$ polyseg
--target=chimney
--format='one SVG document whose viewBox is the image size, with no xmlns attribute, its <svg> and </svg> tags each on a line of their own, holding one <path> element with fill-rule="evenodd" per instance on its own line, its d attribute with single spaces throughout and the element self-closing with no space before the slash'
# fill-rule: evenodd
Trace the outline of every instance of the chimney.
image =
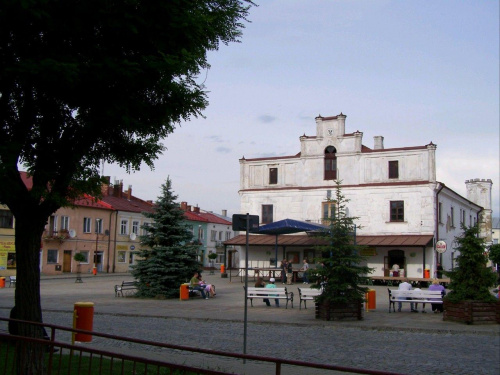
<svg viewBox="0 0 500 375">
<path fill-rule="evenodd" d="M 200 207 L 196 206 L 197 207 L 193 207 L 193 212 L 198 213 L 200 213 Z"/>
<path fill-rule="evenodd" d="M 222 212 L 222 216 L 227 217 L 227 210 L 223 209 Z"/>
<path fill-rule="evenodd" d="M 187 207 L 186 211 L 189 211 L 190 213 L 191 209 L 191 205 L 187 205 Z"/>
<path fill-rule="evenodd" d="M 384 143 L 383 145 L 384 137 L 382 136 L 374 136 L 374 150 L 380 150 L 384 149 Z"/>
<path fill-rule="evenodd" d="M 129 185 L 128 187 L 127 194 L 127 198 L 130 202 L 132 195 L 132 185 Z"/>
<path fill-rule="evenodd" d="M 104 180 L 101 185 L 101 193 L 104 197 L 109 196 L 109 190 L 110 180 L 110 176 L 104 176 L 103 178 Z"/>
<path fill-rule="evenodd" d="M 181 202 L 181 208 L 183 211 L 187 211 L 187 202 Z"/>
<path fill-rule="evenodd" d="M 120 186 L 118 179 L 117 181 L 116 179 L 113 185 L 113 196 L 115 197 L 119 197 L 120 195 L 120 190 L 119 192 Z"/>
</svg>

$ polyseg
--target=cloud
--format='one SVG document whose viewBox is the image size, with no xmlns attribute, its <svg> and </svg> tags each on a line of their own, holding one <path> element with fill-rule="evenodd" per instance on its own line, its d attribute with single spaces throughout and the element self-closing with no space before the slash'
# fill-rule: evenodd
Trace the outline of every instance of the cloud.
<svg viewBox="0 0 500 375">
<path fill-rule="evenodd" d="M 225 147 L 217 147 L 216 150 L 216 152 L 221 153 L 226 153 L 226 154 L 231 152 L 232 150 L 232 149 Z"/>
<path fill-rule="evenodd" d="M 214 135 L 210 136 L 205 137 L 205 138 L 210 140 L 216 143 L 221 143 L 225 142 L 218 136 Z"/>
<path fill-rule="evenodd" d="M 276 117 L 268 115 L 262 115 L 258 117 L 258 120 L 263 123 L 271 123 L 275 121 L 276 121 Z"/>
</svg>

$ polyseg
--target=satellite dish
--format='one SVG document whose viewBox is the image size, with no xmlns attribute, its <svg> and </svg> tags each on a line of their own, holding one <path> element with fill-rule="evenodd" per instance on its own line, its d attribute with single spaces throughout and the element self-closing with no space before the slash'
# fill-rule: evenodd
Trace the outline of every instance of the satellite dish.
<svg viewBox="0 0 500 375">
<path fill-rule="evenodd" d="M 70 229 L 69 232 L 69 236 L 70 238 L 74 238 L 76 235 L 76 231 L 74 229 Z"/>
<path fill-rule="evenodd" d="M 130 238 L 132 241 L 136 239 L 136 234 L 135 233 L 131 233 L 130 236 Z"/>
</svg>

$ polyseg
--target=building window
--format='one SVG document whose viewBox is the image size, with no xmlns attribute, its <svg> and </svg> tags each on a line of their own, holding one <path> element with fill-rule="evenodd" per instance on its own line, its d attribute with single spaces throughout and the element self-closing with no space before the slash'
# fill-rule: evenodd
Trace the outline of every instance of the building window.
<svg viewBox="0 0 500 375">
<path fill-rule="evenodd" d="M 335 180 L 337 177 L 337 164 L 336 151 L 335 147 L 331 146 L 329 146 L 325 149 L 324 164 L 324 179 L 327 180 Z"/>
<path fill-rule="evenodd" d="M 466 218 L 466 214 L 465 210 L 462 210 L 461 221 L 462 224 L 465 225 Z"/>
<path fill-rule="evenodd" d="M 404 220 L 404 201 L 391 201 L 390 204 L 390 221 L 393 222 L 403 222 Z"/>
<path fill-rule="evenodd" d="M 13 214 L 8 210 L 0 210 L 0 228 L 13 228 Z"/>
<path fill-rule="evenodd" d="M 211 241 L 216 241 L 216 239 L 217 231 L 215 230 L 211 230 Z"/>
<path fill-rule="evenodd" d="M 222 241 L 223 237 L 223 231 L 219 231 L 219 233 L 218 240 L 221 241 Z"/>
<path fill-rule="evenodd" d="M 472 215 L 470 215 L 469 218 L 469 226 L 472 226 Z"/>
<path fill-rule="evenodd" d="M 101 219 L 96 219 L 95 222 L 95 233 L 100 234 L 102 234 L 103 230 L 103 220 Z"/>
<path fill-rule="evenodd" d="M 84 216 L 83 225 L 83 232 L 86 233 L 91 233 L 91 218 L 85 217 Z"/>
<path fill-rule="evenodd" d="M 276 168 L 270 168 L 269 171 L 269 184 L 277 184 L 278 182 L 278 169 Z"/>
<path fill-rule="evenodd" d="M 137 236 L 139 233 L 139 221 L 132 221 L 132 233 L 136 234 Z"/>
<path fill-rule="evenodd" d="M 204 235 L 203 228 L 200 224 L 198 227 L 198 241 L 200 242 L 204 239 Z"/>
<path fill-rule="evenodd" d="M 117 256 L 117 262 L 120 263 L 125 263 L 126 261 L 126 251 L 118 251 Z"/>
<path fill-rule="evenodd" d="M 451 215 L 450 219 L 450 223 L 451 227 L 455 227 L 454 216 L 454 207 L 451 207 L 450 214 Z"/>
<path fill-rule="evenodd" d="M 225 239 L 226 241 L 230 239 L 231 239 L 231 233 L 233 232 L 227 231 L 225 234 Z"/>
<path fill-rule="evenodd" d="M 389 161 L 388 163 L 389 175 L 389 179 L 398 179 L 399 177 L 399 162 L 397 161 Z"/>
<path fill-rule="evenodd" d="M 54 250 L 50 249 L 47 252 L 47 264 L 56 264 L 58 260 L 58 250 Z"/>
<path fill-rule="evenodd" d="M 328 201 L 330 202 L 323 202 L 322 205 L 322 223 L 325 224 L 330 224 L 331 220 L 335 218 L 335 210 L 336 206 L 334 202 L 332 201 Z"/>
<path fill-rule="evenodd" d="M 79 263 L 89 264 L 87 263 L 89 263 L 89 251 L 79 251 L 79 252 L 82 256 L 83 254 L 84 260 Z"/>
<path fill-rule="evenodd" d="M 442 204 L 440 201 L 438 204 L 438 222 L 442 224 L 443 223 L 442 216 Z"/>
<path fill-rule="evenodd" d="M 273 221 L 273 205 L 262 205 L 262 224 L 266 224 L 274 222 Z"/>
<path fill-rule="evenodd" d="M 148 231 L 147 227 L 151 226 L 149 222 L 144 222 L 143 224 L 142 231 L 142 235 L 148 235 L 149 232 Z"/>
<path fill-rule="evenodd" d="M 69 229 L 69 216 L 61 216 L 61 221 L 60 219 L 61 226 L 61 230 L 65 230 L 68 231 Z"/>
<path fill-rule="evenodd" d="M 121 220 L 120 229 L 120 234 L 123 235 L 128 235 L 128 230 L 129 232 L 128 225 L 128 220 L 124 219 Z"/>
</svg>

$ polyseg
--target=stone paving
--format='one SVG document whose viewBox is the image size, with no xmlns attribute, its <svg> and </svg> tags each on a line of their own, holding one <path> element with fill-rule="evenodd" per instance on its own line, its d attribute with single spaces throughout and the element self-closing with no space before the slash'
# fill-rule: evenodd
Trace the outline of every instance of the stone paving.
<svg viewBox="0 0 500 375">
<path fill-rule="evenodd" d="M 324 322 L 315 319 L 313 306 L 299 311 L 297 288 L 303 284 L 288 286 L 296 295 L 293 309 L 268 307 L 256 300 L 252 308 L 248 302 L 247 353 L 257 355 L 407 374 L 500 374 L 500 325 L 467 325 L 442 321 L 442 314 L 432 314 L 427 304 L 427 314 L 409 312 L 409 304 L 404 305 L 402 313 L 388 313 L 387 287 L 370 287 L 377 291 L 376 309 L 365 313 L 363 321 L 341 322 Z M 207 281 L 216 284 L 217 298 L 206 300 L 197 297 L 186 301 L 174 300 L 148 300 L 114 297 L 113 285 L 133 280 L 130 274 L 102 274 L 97 276 L 85 275 L 81 284 L 74 282 L 74 277 L 42 277 L 41 290 L 44 322 L 71 327 L 74 302 L 95 302 L 94 331 L 180 345 L 191 346 L 236 353 L 243 353 L 244 311 L 243 284 L 238 279 L 221 279 L 219 275 L 203 275 Z M 171 359 L 178 363 L 201 366 L 243 374 L 261 374 L 274 373 L 271 365 L 248 362 L 245 366 L 239 361 L 162 350 L 147 355 Z M 7 316 L 13 304 L 14 288 L 0 289 L 0 316 Z M 145 349 L 129 344 L 112 342 L 95 337 L 91 345 L 102 346 L 120 346 L 120 350 L 144 353 Z M 281 369 L 286 374 L 319 374 L 324 372 L 294 368 Z M 61 335 L 57 339 L 70 340 L 69 335 Z"/>
</svg>

